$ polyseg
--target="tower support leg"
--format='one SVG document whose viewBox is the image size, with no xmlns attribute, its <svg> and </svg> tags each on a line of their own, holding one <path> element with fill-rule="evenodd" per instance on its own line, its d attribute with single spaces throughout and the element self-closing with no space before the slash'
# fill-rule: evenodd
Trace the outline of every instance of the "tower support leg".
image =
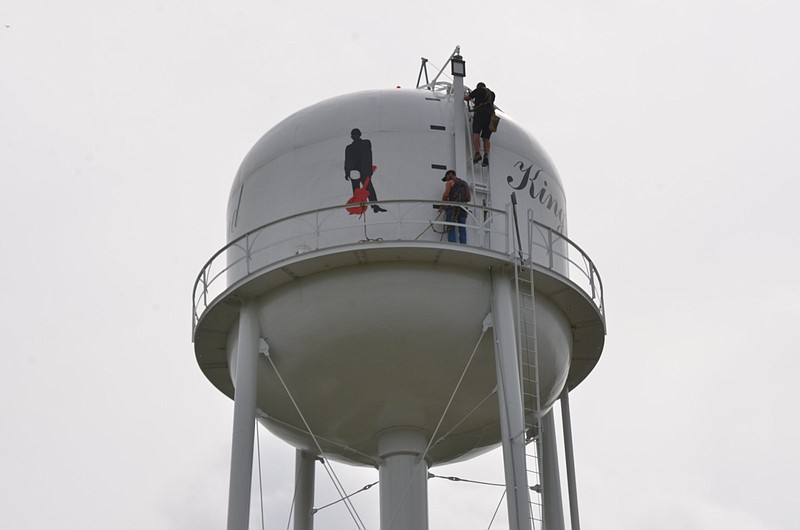
<svg viewBox="0 0 800 530">
<path fill-rule="evenodd" d="M 510 530 L 531 530 L 530 502 L 525 455 L 524 412 L 522 402 L 521 386 L 516 335 L 515 315 L 513 310 L 514 296 L 512 288 L 512 280 L 500 271 L 492 270 L 493 321 L 495 341 L 499 410 Z"/>
<path fill-rule="evenodd" d="M 552 409 L 541 419 L 543 488 L 543 503 L 544 525 L 547 530 L 564 530 L 564 519 L 558 462 L 558 456 L 553 411 Z"/>
<path fill-rule="evenodd" d="M 427 440 L 421 432 L 409 429 L 392 429 L 382 433 L 378 439 L 380 495 L 380 530 L 428 530 L 428 495 L 427 491 L 428 469 L 427 461 L 419 464 L 427 446 Z"/>
<path fill-rule="evenodd" d="M 236 360 L 234 409 L 230 482 L 227 526 L 227 530 L 247 530 L 249 525 L 250 500 L 252 476 L 256 408 L 258 343 L 260 336 L 260 328 L 256 306 L 254 300 L 245 300 L 241 306 L 239 318 L 238 341 Z"/>
<path fill-rule="evenodd" d="M 313 530 L 313 512 L 315 477 L 315 455 L 300 449 L 296 449 L 296 468 L 295 501 L 294 530 Z"/>
<path fill-rule="evenodd" d="M 566 467 L 570 512 L 571 530 L 580 530 L 579 514 L 578 505 L 575 467 L 571 424 L 571 420 L 568 389 L 565 387 L 560 397 L 561 404 L 563 433 L 564 437 Z"/>
</svg>

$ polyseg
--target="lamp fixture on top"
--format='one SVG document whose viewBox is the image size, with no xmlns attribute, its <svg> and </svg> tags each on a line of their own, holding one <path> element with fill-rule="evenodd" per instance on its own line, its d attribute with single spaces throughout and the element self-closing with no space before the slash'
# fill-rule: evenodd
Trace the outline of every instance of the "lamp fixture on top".
<svg viewBox="0 0 800 530">
<path fill-rule="evenodd" d="M 461 55 L 454 55 L 451 59 L 451 74 L 455 77 L 465 77 L 465 63 Z"/>
</svg>

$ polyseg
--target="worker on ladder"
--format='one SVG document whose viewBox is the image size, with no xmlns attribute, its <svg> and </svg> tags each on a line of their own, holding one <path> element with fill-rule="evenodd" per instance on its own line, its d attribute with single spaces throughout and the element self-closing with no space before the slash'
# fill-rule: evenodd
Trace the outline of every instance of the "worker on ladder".
<svg viewBox="0 0 800 530">
<path fill-rule="evenodd" d="M 494 113 L 494 105 L 495 95 L 483 82 L 479 82 L 475 89 L 464 96 L 465 101 L 474 100 L 474 113 L 472 125 L 474 154 L 473 163 L 477 163 L 482 161 L 482 166 L 487 167 L 489 164 L 489 154 L 491 145 L 489 140 L 492 133 L 490 126 L 491 119 Z M 480 148 L 480 138 L 483 138 L 484 153 L 481 157 Z"/>
</svg>

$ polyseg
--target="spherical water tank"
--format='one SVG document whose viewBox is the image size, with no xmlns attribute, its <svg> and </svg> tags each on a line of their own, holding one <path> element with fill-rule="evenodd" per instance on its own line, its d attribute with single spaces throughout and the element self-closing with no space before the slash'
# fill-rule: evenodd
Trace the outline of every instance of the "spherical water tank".
<svg viewBox="0 0 800 530">
<path fill-rule="evenodd" d="M 446 93 L 399 89 L 368 91 L 332 98 L 293 114 L 269 130 L 246 155 L 233 184 L 228 205 L 228 246 L 212 258 L 201 274 L 195 296 L 195 338 L 197 359 L 206 376 L 227 395 L 234 395 L 237 352 L 237 301 L 245 297 L 257 300 L 261 331 L 269 355 L 259 357 L 257 404 L 261 420 L 272 432 L 297 447 L 322 451 L 348 461 L 372 465 L 377 457 L 379 434 L 396 428 L 421 432 L 432 442 L 428 459 L 434 464 L 461 458 L 499 443 L 491 271 L 504 271 L 503 281 L 514 282 L 524 297 L 529 270 L 535 279 L 535 326 L 542 411 L 548 409 L 566 385 L 574 387 L 590 372 L 600 353 L 604 333 L 601 286 L 589 259 L 566 236 L 566 197 L 554 165 L 532 136 L 505 114 L 492 140 L 489 168 L 471 163 L 471 135 L 455 126 L 463 106 Z M 472 189 L 465 245 L 447 242 L 447 221 L 440 208 L 446 168 L 456 168 Z M 575 255 L 583 256 L 585 266 L 574 270 Z M 459 158 L 458 142 L 468 150 Z"/>
</svg>

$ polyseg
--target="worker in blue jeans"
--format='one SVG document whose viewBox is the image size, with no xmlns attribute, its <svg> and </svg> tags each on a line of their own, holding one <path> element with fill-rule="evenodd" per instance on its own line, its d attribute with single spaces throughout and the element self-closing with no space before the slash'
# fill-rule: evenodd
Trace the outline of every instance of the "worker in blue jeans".
<svg viewBox="0 0 800 530">
<path fill-rule="evenodd" d="M 447 170 L 442 180 L 447 183 L 441 200 L 445 201 L 459 203 L 468 203 L 471 199 L 471 194 L 468 183 L 458 178 L 454 170 Z M 467 241 L 466 229 L 467 211 L 463 206 L 453 206 L 446 206 L 446 221 L 449 223 L 457 223 L 459 226 L 448 225 L 448 241 L 456 243 L 456 232 L 458 232 L 458 242 L 465 245 Z"/>
</svg>

